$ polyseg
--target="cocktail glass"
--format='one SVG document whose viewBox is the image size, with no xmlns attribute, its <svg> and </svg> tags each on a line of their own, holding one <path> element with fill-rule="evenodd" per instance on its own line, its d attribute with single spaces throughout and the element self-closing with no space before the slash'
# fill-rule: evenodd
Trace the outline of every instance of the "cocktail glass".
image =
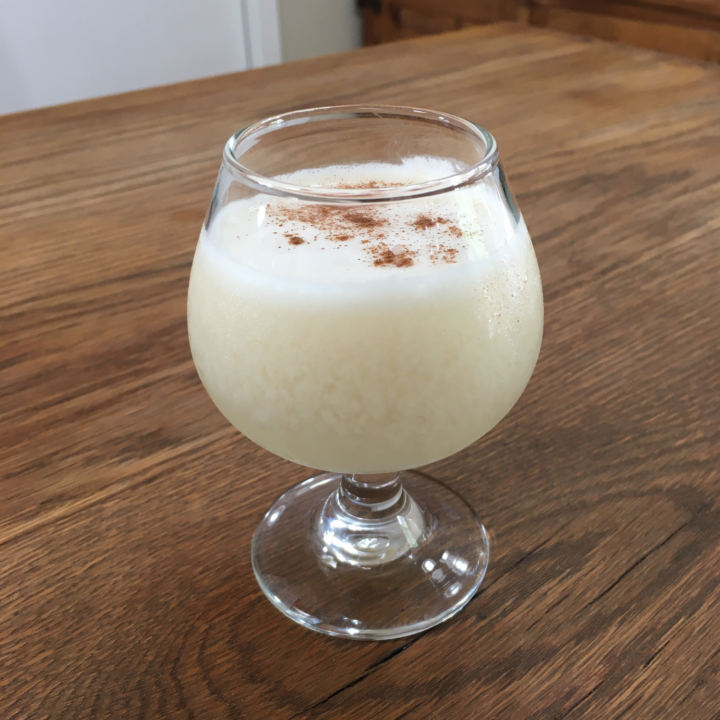
<svg viewBox="0 0 720 720">
<path fill-rule="evenodd" d="M 388 639 L 417 633 L 451 617 L 471 599 L 483 579 L 489 559 L 488 535 L 474 510 L 449 486 L 416 469 L 462 450 L 495 426 L 517 401 L 532 374 L 542 341 L 543 307 L 539 270 L 525 224 L 505 178 L 494 138 L 478 125 L 445 113 L 389 106 L 337 106 L 292 112 L 258 122 L 228 140 L 212 201 L 198 243 L 189 285 L 188 322 L 191 348 L 199 375 L 212 400 L 235 427 L 268 451 L 321 472 L 280 495 L 262 519 L 253 537 L 252 560 L 257 580 L 271 602 L 293 620 L 316 631 L 346 638 Z"/>
</svg>

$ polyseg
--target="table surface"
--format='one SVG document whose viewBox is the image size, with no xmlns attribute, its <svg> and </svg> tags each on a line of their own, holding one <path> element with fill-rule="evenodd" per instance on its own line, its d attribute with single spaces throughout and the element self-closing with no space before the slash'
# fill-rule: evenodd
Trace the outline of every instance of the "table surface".
<svg viewBox="0 0 720 720">
<path fill-rule="evenodd" d="M 612 719 L 720 718 L 720 542 L 718 392 L 720 381 L 720 68 L 627 47 L 512 26 L 492 27 L 0 118 L 1 439 L 0 443 L 0 718 L 155 718 L 324 718 Z M 186 338 L 185 297 L 193 250 L 218 169 L 222 144 L 238 127 L 271 114 L 307 106 L 370 101 L 439 108 L 481 123 L 494 133 L 536 246 L 546 294 L 545 339 L 535 374 L 518 404 L 494 431 L 468 449 L 429 468 L 478 508 L 492 535 L 491 564 L 481 591 L 454 620 L 415 637 L 375 644 L 338 640 L 309 632 L 286 619 L 261 595 L 250 569 L 249 547 L 254 527 L 277 494 L 308 475 L 308 470 L 278 459 L 240 436 L 215 409 L 196 377 Z"/>
</svg>

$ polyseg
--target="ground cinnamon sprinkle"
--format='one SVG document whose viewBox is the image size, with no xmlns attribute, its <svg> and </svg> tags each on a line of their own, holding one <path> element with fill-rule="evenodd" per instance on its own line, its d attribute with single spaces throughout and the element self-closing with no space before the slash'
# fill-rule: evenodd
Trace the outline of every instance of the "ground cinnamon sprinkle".
<svg viewBox="0 0 720 720">
<path fill-rule="evenodd" d="M 306 205 L 295 208 L 284 205 L 268 208 L 268 215 L 277 217 L 280 227 L 286 222 L 293 221 L 311 225 L 331 236 L 339 236 L 359 228 L 368 229 L 378 228 L 387 224 L 388 218 L 379 217 L 372 210 L 362 211 L 352 208 L 328 205 Z"/>
<path fill-rule="evenodd" d="M 391 248 L 386 242 L 391 225 L 391 219 L 372 207 L 350 207 L 334 205 L 310 204 L 296 206 L 292 204 L 278 204 L 267 207 L 267 215 L 273 218 L 281 229 L 286 223 L 297 223 L 311 226 L 319 232 L 319 236 L 339 244 L 357 238 L 374 267 L 412 267 L 419 252 L 397 244 Z M 435 217 L 422 213 L 409 222 L 409 227 L 418 232 L 425 231 L 433 227 L 444 226 L 441 230 L 454 238 L 461 238 L 464 232 L 456 225 L 450 225 L 450 220 L 444 217 Z M 434 243 L 428 249 L 431 262 L 457 263 L 458 249 L 447 245 Z M 311 241 L 291 232 L 283 233 L 290 245 L 297 246 Z M 375 182 L 358 185 L 343 185 L 339 187 L 368 188 L 385 186 Z M 318 241 L 318 234 L 313 239 Z"/>
<path fill-rule="evenodd" d="M 414 262 L 412 258 L 406 255 L 406 256 L 399 257 L 394 261 L 395 267 L 405 267 L 410 266 L 414 264 Z"/>
<path fill-rule="evenodd" d="M 437 224 L 446 224 L 449 222 L 446 218 L 440 217 L 434 219 L 427 215 L 421 213 L 412 224 L 413 227 L 418 230 L 426 230 Z"/>
<path fill-rule="evenodd" d="M 438 244 L 434 249 L 430 256 L 430 257 L 433 262 L 456 263 L 459 250 L 456 248 L 442 244 Z"/>
<path fill-rule="evenodd" d="M 366 228 L 374 228 L 387 223 L 387 219 L 374 217 L 367 213 L 363 213 L 356 211 L 347 211 L 345 215 L 341 218 L 346 222 Z"/>
<path fill-rule="evenodd" d="M 411 251 L 404 247 L 399 245 L 391 248 L 385 243 L 380 243 L 369 250 L 374 259 L 373 265 L 377 267 L 385 266 L 406 267 L 412 266 L 414 263 L 413 257 L 417 255 L 417 251 Z"/>
<path fill-rule="evenodd" d="M 377 181 L 370 181 L 366 182 L 353 184 L 347 183 L 338 184 L 336 187 L 343 189 L 371 189 L 402 186 L 402 183 L 381 183 Z"/>
</svg>

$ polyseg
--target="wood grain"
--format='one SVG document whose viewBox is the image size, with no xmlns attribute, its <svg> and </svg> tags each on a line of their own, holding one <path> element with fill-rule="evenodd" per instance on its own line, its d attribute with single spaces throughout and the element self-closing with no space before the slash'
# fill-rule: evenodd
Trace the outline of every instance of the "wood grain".
<svg viewBox="0 0 720 720">
<path fill-rule="evenodd" d="M 615 3 L 589 7 L 579 10 L 583 3 L 550 0 L 537 5 L 530 10 L 529 18 L 532 25 L 557 29 L 565 32 L 599 38 L 645 48 L 673 53 L 709 62 L 720 62 L 720 22 L 714 17 L 701 20 L 694 16 L 681 13 L 670 14 L 666 12 L 659 13 L 634 5 L 626 6 Z"/>
<path fill-rule="evenodd" d="M 563 31 L 681 55 L 709 62 L 720 62 L 720 2 L 714 0 L 362 0 L 363 13 L 364 45 L 370 45 L 456 30 L 472 25 L 508 21 L 522 22 L 539 27 L 548 27 Z"/>
<path fill-rule="evenodd" d="M 0 318 L 0 413 L 0 718 L 31 720 L 77 718 L 551 718 L 716 720 L 720 715 L 720 463 L 718 421 L 720 314 L 720 69 L 635 49 L 514 26 L 493 26 L 338 56 L 0 118 Z M 491 568 L 480 593 L 454 621 L 409 640 L 367 644 L 328 639 L 293 625 L 263 599 L 249 568 L 249 544 L 254 526 L 276 495 L 309 472 L 273 457 L 235 433 L 214 409 L 195 376 L 187 345 L 184 310 L 190 260 L 226 138 L 240 126 L 269 114 L 303 106 L 355 101 L 396 102 L 438 108 L 468 117 L 493 131 L 536 244 L 546 295 L 546 335 L 536 374 L 516 407 L 490 436 L 428 470 L 451 483 L 479 508 L 492 534 Z"/>
<path fill-rule="evenodd" d="M 528 4 L 526 0 L 358 0 L 363 13 L 363 42 L 365 46 L 457 30 L 470 26 L 501 22 L 526 20 Z"/>
<path fill-rule="evenodd" d="M 670 25 L 680 28 L 687 27 L 718 30 L 720 26 L 720 3 L 712 0 L 710 4 L 696 3 L 691 0 L 667 0 L 667 2 L 648 2 L 629 0 L 532 0 L 531 11 L 544 7 L 549 8 L 556 7 L 581 13 L 609 16 L 646 22 L 651 24 Z"/>
</svg>

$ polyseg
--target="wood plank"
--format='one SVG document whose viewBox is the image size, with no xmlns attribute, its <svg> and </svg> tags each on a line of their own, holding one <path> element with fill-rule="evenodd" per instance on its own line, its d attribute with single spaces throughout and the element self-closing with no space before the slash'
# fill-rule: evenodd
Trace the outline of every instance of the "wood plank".
<svg viewBox="0 0 720 720">
<path fill-rule="evenodd" d="M 720 30 L 672 25 L 644 20 L 569 10 L 562 7 L 552 7 L 540 6 L 530 11 L 530 24 L 540 27 L 547 27 L 570 33 L 624 43 L 638 47 L 668 52 L 709 62 L 720 62 Z"/>
<path fill-rule="evenodd" d="M 550 27 L 566 32 L 630 44 L 634 46 L 669 52 L 716 63 L 720 57 L 720 3 L 715 0 L 661 0 L 657 2 L 641 0 L 514 0 L 510 2 L 463 0 L 392 0 L 392 2 L 363 2 L 364 44 L 370 45 L 455 30 L 469 25 L 508 21 L 525 22 L 538 27 Z"/>
<path fill-rule="evenodd" d="M 439 15 L 451 16 L 480 24 L 495 22 L 515 20 L 522 7 L 527 6 L 527 0 L 443 0 L 442 4 L 434 0 L 384 0 L 379 5 L 397 9 L 409 9 L 428 16 Z M 372 6 L 372 2 L 368 4 Z"/>
<path fill-rule="evenodd" d="M 384 0 L 380 2 L 362 2 L 364 42 L 366 46 L 455 30 L 474 25 L 521 20 L 524 16 L 528 5 L 527 0 L 449 0 L 445 3 L 434 0 Z"/>
<path fill-rule="evenodd" d="M 369 46 L 440 33 L 461 29 L 462 25 L 461 21 L 455 16 L 438 13 L 431 14 L 419 13 L 413 9 L 399 8 L 383 5 L 378 12 L 366 7 L 363 12 L 363 46 Z"/>
<path fill-rule="evenodd" d="M 718 425 L 720 273 L 720 69 L 630 48 L 507 26 L 495 26 L 228 77 L 0 118 L 0 268 L 2 328 L 0 601 L 0 715 L 4 718 L 427 718 L 686 718 L 715 720 L 718 713 L 720 490 Z M 412 640 L 370 644 L 332 640 L 293 626 L 262 598 L 248 565 L 251 531 L 274 496 L 308 472 L 275 458 L 235 433 L 216 412 L 194 375 L 185 336 L 184 305 L 190 258 L 226 137 L 254 118 L 302 105 L 374 100 L 443 108 L 487 125 L 496 135 L 537 248 L 546 294 L 546 334 L 540 362 L 530 386 L 508 418 L 478 444 L 428 469 L 457 487 L 481 512 L 492 534 L 491 567 L 481 593 L 454 621 Z"/>
<path fill-rule="evenodd" d="M 662 4 L 657 4 L 624 0 L 533 0 L 533 11 L 538 14 L 539 9 L 554 7 L 577 12 L 636 20 L 654 25 L 670 25 L 678 28 L 689 27 L 712 30 L 720 30 L 720 3 L 715 4 L 717 12 L 706 14 L 692 11 L 687 3 L 670 1 Z"/>
<path fill-rule="evenodd" d="M 720 2 L 717 0 L 641 0 L 639 1 L 650 6 L 659 6 L 695 14 L 700 15 L 720 17 Z"/>
</svg>

